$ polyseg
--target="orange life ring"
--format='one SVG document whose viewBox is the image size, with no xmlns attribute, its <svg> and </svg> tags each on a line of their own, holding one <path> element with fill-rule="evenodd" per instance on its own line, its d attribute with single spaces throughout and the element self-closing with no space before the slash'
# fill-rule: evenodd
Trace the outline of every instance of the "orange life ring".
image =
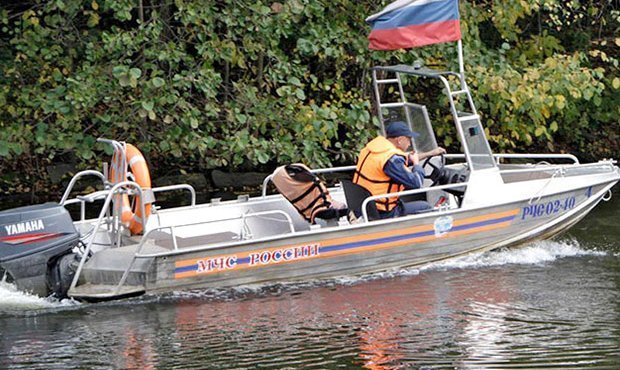
<svg viewBox="0 0 620 370">
<path fill-rule="evenodd" d="M 133 235 L 141 233 L 144 229 L 143 224 L 145 224 L 151 212 L 151 203 L 144 205 L 145 216 L 143 217 L 139 206 L 141 198 L 137 197 L 132 208 L 128 197 L 125 193 L 122 198 L 121 221 L 126 225 L 128 224 L 129 229 Z M 151 190 L 151 181 L 148 166 L 142 154 L 135 146 L 127 143 L 125 148 L 126 158 L 126 163 L 128 164 L 137 184 L 141 187 L 143 191 L 147 189 Z M 119 181 L 115 177 L 119 160 L 114 153 L 110 173 L 110 179 L 114 181 Z M 124 182 L 127 178 L 119 180 Z"/>
</svg>

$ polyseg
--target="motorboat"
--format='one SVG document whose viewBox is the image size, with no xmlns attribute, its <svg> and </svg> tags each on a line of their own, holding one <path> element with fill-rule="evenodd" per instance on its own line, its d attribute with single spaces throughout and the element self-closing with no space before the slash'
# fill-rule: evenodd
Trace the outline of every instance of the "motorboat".
<svg viewBox="0 0 620 370">
<path fill-rule="evenodd" d="M 497 154 L 492 152 L 465 78 L 460 38 L 458 44 L 459 72 L 437 70 L 418 65 L 379 66 L 372 69 L 373 89 L 381 131 L 388 120 L 403 120 L 418 134 L 412 143 L 416 151 L 429 151 L 438 146 L 436 133 L 425 102 L 413 99 L 408 84 L 420 79 L 436 83 L 442 88 L 462 149 L 462 153 L 451 153 L 425 161 L 426 186 L 420 189 L 371 196 L 345 180 L 328 188 L 330 196 L 356 213 L 358 217 L 341 216 L 309 222 L 287 198 L 278 193 L 270 194 L 273 174 L 264 179 L 261 195 L 243 195 L 234 200 L 211 199 L 208 203 L 196 204 L 194 188 L 186 184 L 154 188 L 137 178 L 129 143 L 100 139 L 114 148 L 113 164 L 102 171 L 83 171 L 73 177 L 60 202 L 18 208 L 0 212 L 0 279 L 12 281 L 21 289 L 45 296 L 51 294 L 89 301 L 116 299 L 150 293 L 322 279 L 371 273 L 421 265 L 470 253 L 521 245 L 532 240 L 552 237 L 566 230 L 583 218 L 601 201 L 611 198 L 611 189 L 620 179 L 620 170 L 612 159 L 584 164 L 571 154 Z M 424 198 L 433 206 L 428 212 L 387 219 L 377 217 L 375 201 L 390 196 Z M 191 198 L 188 206 L 161 208 L 155 198 L 160 192 L 186 190 Z M 101 181 L 100 191 L 72 197 L 74 185 L 84 177 L 95 177 Z M 355 165 L 311 170 L 316 175 L 338 172 L 352 175 Z M 91 220 L 85 216 L 87 207 L 97 207 L 99 216 Z M 80 207 L 80 218 L 72 220 L 66 207 Z"/>
</svg>

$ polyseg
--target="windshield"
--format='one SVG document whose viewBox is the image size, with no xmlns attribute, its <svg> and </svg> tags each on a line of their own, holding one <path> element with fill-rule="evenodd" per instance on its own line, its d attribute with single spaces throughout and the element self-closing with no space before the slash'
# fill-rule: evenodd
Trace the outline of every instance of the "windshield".
<svg viewBox="0 0 620 370">
<path fill-rule="evenodd" d="M 477 115 L 472 115 L 471 118 L 461 117 L 460 121 L 463 132 L 463 135 L 471 161 L 473 169 L 477 170 L 491 168 L 495 166 L 494 160 L 487 141 L 484 135 L 483 129 Z"/>
<path fill-rule="evenodd" d="M 400 121 L 407 122 L 412 130 L 416 135 L 413 141 L 414 149 L 418 152 L 427 152 L 437 147 L 437 143 L 429 118 L 427 110 L 425 106 L 411 103 L 403 103 L 396 106 L 382 108 L 382 115 L 386 126 L 391 122 Z M 385 132 L 385 126 L 382 131 Z"/>
</svg>

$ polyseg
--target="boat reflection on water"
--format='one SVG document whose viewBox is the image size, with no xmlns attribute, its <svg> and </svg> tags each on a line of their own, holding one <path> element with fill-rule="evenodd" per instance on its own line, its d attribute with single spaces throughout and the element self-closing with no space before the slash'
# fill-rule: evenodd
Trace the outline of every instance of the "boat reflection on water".
<svg viewBox="0 0 620 370">
<path fill-rule="evenodd" d="M 241 368 L 353 368 L 384 369 L 407 368 L 478 368 L 559 366 L 578 368 L 584 361 L 605 368 L 616 368 L 620 360 L 617 335 L 619 324 L 617 265 L 614 253 L 587 251 L 574 242 L 543 241 L 523 248 L 471 256 L 418 270 L 414 269 L 371 275 L 353 279 L 230 289 L 190 291 L 161 296 L 144 296 L 122 301 L 93 304 L 59 304 L 21 312 L 0 310 L 0 368 L 25 369 L 72 368 L 112 368 L 135 369 L 166 368 L 236 369 Z"/>
<path fill-rule="evenodd" d="M 120 367 L 126 369 L 139 369 L 150 370 L 155 369 L 158 362 L 158 357 L 157 353 L 154 349 L 154 345 L 152 336 L 141 336 L 131 329 L 124 337 L 125 342 L 123 351 L 122 352 L 122 362 Z"/>
<path fill-rule="evenodd" d="M 264 362 L 276 367 L 320 364 L 327 367 L 349 363 L 371 369 L 389 369 L 402 366 L 435 365 L 465 366 L 450 359 L 460 351 L 459 357 L 472 358 L 491 358 L 495 361 L 501 361 L 501 355 L 491 356 L 494 344 L 503 335 L 502 320 L 488 321 L 481 311 L 491 307 L 496 310 L 511 305 L 511 278 L 498 270 L 485 271 L 451 272 L 449 276 L 440 271 L 429 271 L 417 276 L 397 276 L 388 281 L 382 280 L 367 281 L 350 285 L 338 285 L 291 292 L 281 291 L 256 298 L 252 292 L 245 298 L 229 302 L 223 301 L 206 303 L 194 300 L 180 302 L 175 305 L 175 324 L 182 351 L 193 356 L 210 351 L 214 367 L 234 363 L 241 367 Z M 468 344 L 458 349 L 458 343 Z"/>
</svg>

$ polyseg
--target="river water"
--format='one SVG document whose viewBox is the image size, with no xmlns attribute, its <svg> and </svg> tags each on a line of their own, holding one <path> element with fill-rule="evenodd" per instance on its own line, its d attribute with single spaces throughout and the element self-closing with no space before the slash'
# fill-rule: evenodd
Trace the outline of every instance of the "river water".
<svg viewBox="0 0 620 370">
<path fill-rule="evenodd" d="M 195 291 L 94 304 L 48 300 L 17 292 L 8 285 L 0 285 L 0 368 L 17 369 L 175 369 L 240 369 L 247 368 L 292 369 L 297 368 L 344 369 L 529 368 L 620 368 L 620 190 L 617 186 L 612 201 L 603 203 L 568 233 L 551 241 L 536 242 L 519 248 L 468 256 L 428 266 L 361 277 L 293 284 L 241 287 L 236 289 Z"/>
</svg>

